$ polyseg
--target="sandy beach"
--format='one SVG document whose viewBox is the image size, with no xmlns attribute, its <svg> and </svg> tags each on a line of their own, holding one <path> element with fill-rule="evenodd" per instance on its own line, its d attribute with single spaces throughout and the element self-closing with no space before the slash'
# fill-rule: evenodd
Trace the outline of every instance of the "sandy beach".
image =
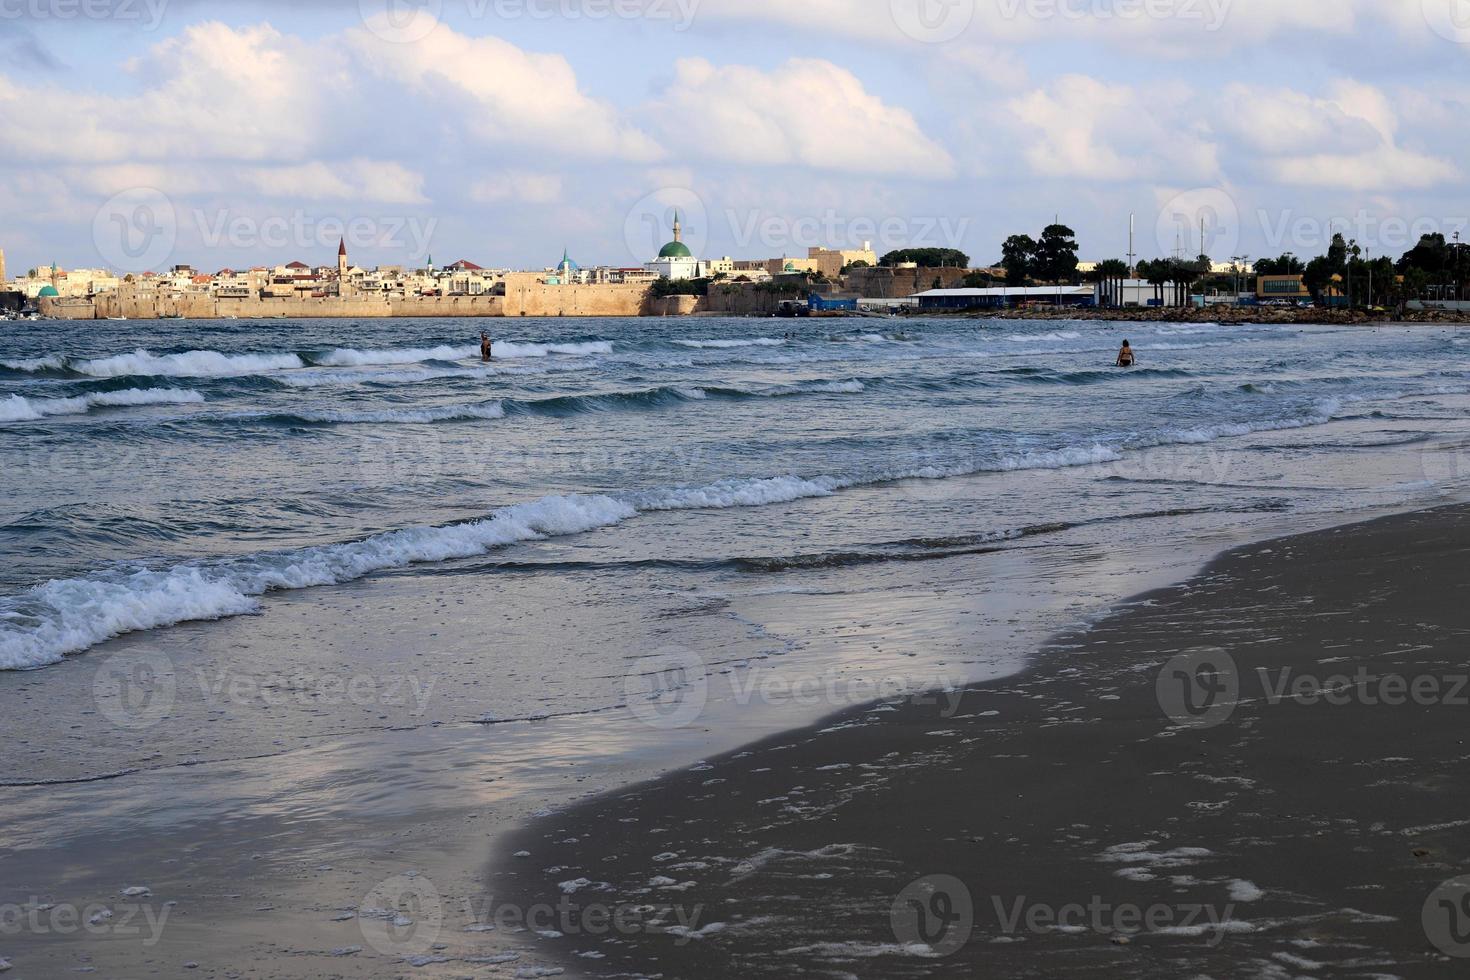
<svg viewBox="0 0 1470 980">
<path fill-rule="evenodd" d="M 1467 586 L 1462 572 L 1470 545 L 1470 508 L 1453 507 L 1279 540 L 1230 552 L 1182 584 L 1141 596 L 1089 630 L 1056 639 L 1024 674 L 966 690 L 959 702 L 898 700 L 856 710 L 540 821 L 514 841 L 529 857 L 501 865 L 486 887 L 515 906 L 560 909 L 543 948 L 581 975 L 691 978 L 754 976 L 1383 976 L 1459 976 L 1469 950 L 1459 909 L 1465 871 L 1465 763 Z M 639 908 L 656 922 L 608 928 L 603 912 Z"/>
</svg>

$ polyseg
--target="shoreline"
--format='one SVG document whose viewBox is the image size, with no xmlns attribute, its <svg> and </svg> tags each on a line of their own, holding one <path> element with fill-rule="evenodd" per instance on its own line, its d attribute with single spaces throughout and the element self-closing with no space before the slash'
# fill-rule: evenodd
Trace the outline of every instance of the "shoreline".
<svg viewBox="0 0 1470 980">
<path fill-rule="evenodd" d="M 1112 309 L 1102 308 L 1020 308 L 991 310 L 933 311 L 909 314 L 908 318 L 1019 320 L 1090 320 L 1130 323 L 1203 323 L 1226 325 L 1300 325 L 1389 327 L 1400 326 L 1470 325 L 1470 311 L 1461 312 L 1437 310 L 1409 311 L 1401 318 L 1386 318 L 1386 314 L 1316 308 L 1288 308 L 1234 307 L 1222 306 Z"/>
<path fill-rule="evenodd" d="M 531 855 L 496 865 L 487 888 L 514 908 L 565 908 L 540 955 L 583 977 L 655 972 L 669 978 L 769 975 L 957 976 L 1118 975 L 1171 977 L 1208 970 L 1367 969 L 1398 976 L 1443 975 L 1451 961 L 1427 939 L 1420 912 L 1437 887 L 1463 873 L 1464 796 L 1453 780 L 1462 749 L 1450 681 L 1465 668 L 1454 638 L 1470 630 L 1456 569 L 1470 549 L 1470 507 L 1455 504 L 1228 550 L 1181 584 L 1140 595 L 1088 629 L 1056 637 L 1022 674 L 966 688 L 957 711 L 913 700 L 856 708 L 638 787 L 606 795 L 517 830 L 507 849 Z M 1165 665 L 1196 669 L 1200 647 L 1212 663 L 1226 649 L 1237 692 L 1197 718 L 1169 693 Z M 1359 670 L 1370 676 L 1437 679 L 1440 701 L 1404 704 L 1323 692 Z M 661 922 L 620 932 L 596 931 L 584 910 L 652 907 Z M 917 895 L 928 908 L 964 912 L 951 926 L 890 914 Z M 1263 683 L 1282 672 L 1322 683 L 1300 703 Z M 1156 929 L 1115 915 L 1124 908 L 1154 912 Z M 1067 916 L 1073 906 L 1095 910 L 1078 923 Z"/>
</svg>

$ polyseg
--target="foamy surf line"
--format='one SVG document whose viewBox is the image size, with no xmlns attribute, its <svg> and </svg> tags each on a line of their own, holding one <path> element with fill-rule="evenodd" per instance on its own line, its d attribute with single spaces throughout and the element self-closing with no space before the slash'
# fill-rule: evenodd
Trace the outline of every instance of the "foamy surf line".
<svg viewBox="0 0 1470 980">
<path fill-rule="evenodd" d="M 459 361 L 480 358 L 479 344 L 459 346 L 443 345 L 430 347 L 374 350 L 338 349 L 322 353 L 299 353 L 291 352 L 230 354 L 211 350 L 197 350 L 159 355 L 141 348 L 129 353 L 99 358 L 67 358 L 56 355 L 30 359 L 0 361 L 0 368 L 25 373 L 68 371 L 95 378 L 143 377 L 235 377 L 322 367 L 326 368 L 407 365 L 435 361 Z M 496 360 L 540 359 L 554 356 L 581 357 L 613 353 L 613 344 L 603 341 L 548 343 L 505 341 L 494 344 Z"/>
<path fill-rule="evenodd" d="M 189 404 L 205 402 L 204 396 L 196 391 L 180 389 L 129 389 L 121 391 L 94 393 L 76 397 L 51 399 L 29 398 L 13 394 L 0 401 L 0 423 L 35 421 L 55 416 L 85 415 L 95 408 Z"/>
<path fill-rule="evenodd" d="M 456 361 L 480 358 L 480 349 L 478 343 L 461 346 L 444 345 L 435 347 L 373 350 L 339 349 L 309 358 L 314 365 L 326 367 L 352 367 L 381 365 L 385 366 L 420 363 L 430 361 Z M 569 343 L 542 343 L 518 341 L 496 341 L 493 346 L 494 359 L 536 359 L 554 356 L 579 357 L 612 354 L 613 346 L 610 342 L 592 341 Z"/>
<path fill-rule="evenodd" d="M 1305 427 L 1329 421 L 1336 408 L 1326 403 L 1313 415 L 1164 433 L 1121 448 L 1096 443 L 849 477 L 824 476 L 726 480 L 700 487 L 667 488 L 607 495 L 552 496 L 503 508 L 484 520 L 459 525 L 414 527 L 376 535 L 360 541 L 181 565 L 165 570 L 121 571 L 47 582 L 14 596 L 0 598 L 0 670 L 33 669 L 50 665 L 114 637 L 195 620 L 210 620 L 257 612 L 261 597 L 269 592 L 338 584 L 362 578 L 379 571 L 477 556 L 514 543 L 566 536 L 620 524 L 643 513 L 767 506 L 832 495 L 842 490 L 909 479 L 936 479 L 1029 469 L 1056 469 L 1119 461 L 1125 450 L 1177 443 L 1192 443 L 1255 431 Z"/>
</svg>

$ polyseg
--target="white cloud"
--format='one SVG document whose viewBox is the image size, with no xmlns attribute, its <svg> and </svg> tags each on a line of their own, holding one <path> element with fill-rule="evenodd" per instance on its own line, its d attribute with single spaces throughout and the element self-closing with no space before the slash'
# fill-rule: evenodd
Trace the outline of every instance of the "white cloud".
<svg viewBox="0 0 1470 980">
<path fill-rule="evenodd" d="M 923 133 L 909 110 L 887 104 L 867 91 L 854 73 L 824 60 L 798 58 L 770 71 L 739 65 L 718 67 L 703 58 L 685 58 L 676 63 L 674 81 L 643 111 L 668 144 L 685 154 L 737 165 L 800 165 L 814 169 L 927 178 L 952 176 L 956 165 L 946 149 Z"/>
<path fill-rule="evenodd" d="M 495 36 L 469 37 L 442 24 L 417 43 L 393 43 L 364 28 L 348 32 L 349 44 L 371 70 L 409 86 L 412 92 L 440 110 L 457 114 L 456 122 L 500 145 L 505 142 L 552 149 L 564 154 L 643 161 L 657 159 L 662 151 L 647 135 L 623 121 L 614 107 L 584 94 L 571 64 L 562 55 L 528 52 Z"/>
<path fill-rule="evenodd" d="M 1146 93 L 1129 85 L 1113 84 L 1084 75 L 1067 75 L 1042 88 L 1010 100 L 1005 106 L 1011 117 L 1010 124 L 1024 142 L 1023 159 L 1032 174 L 1044 177 L 1120 181 L 1165 177 L 1210 183 L 1218 176 L 1217 147 L 1192 110 L 1192 94 L 1182 86 L 1156 85 Z"/>
<path fill-rule="evenodd" d="M 146 88 L 133 97 L 71 90 L 49 85 L 27 86 L 0 76 L 0 151 L 12 159 L 101 163 L 175 160 L 180 158 L 299 159 L 318 141 L 323 102 L 337 81 L 335 73 L 299 39 L 286 36 L 267 25 L 237 29 L 213 21 L 191 26 L 125 66 Z"/>
<path fill-rule="evenodd" d="M 1260 166 L 1270 179 L 1287 184 L 1369 191 L 1432 187 L 1458 178 L 1461 172 L 1451 161 L 1399 145 L 1399 115 L 1387 94 L 1372 86 L 1347 79 L 1332 83 L 1323 97 L 1314 97 L 1299 92 L 1252 90 L 1237 85 L 1227 94 L 1224 119 L 1239 119 L 1238 111 L 1253 103 L 1262 108 L 1263 115 L 1247 116 L 1233 134 L 1245 144 L 1265 155 Z"/>
</svg>

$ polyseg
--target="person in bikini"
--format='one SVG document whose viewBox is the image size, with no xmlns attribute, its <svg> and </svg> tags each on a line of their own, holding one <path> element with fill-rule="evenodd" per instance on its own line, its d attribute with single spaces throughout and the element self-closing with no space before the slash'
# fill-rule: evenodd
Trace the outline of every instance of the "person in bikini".
<svg viewBox="0 0 1470 980">
<path fill-rule="evenodd" d="M 1124 368 L 1131 368 L 1135 366 L 1136 358 L 1129 341 L 1125 339 L 1117 360 L 1116 366 Z"/>
<path fill-rule="evenodd" d="M 487 363 L 492 360 L 493 343 L 486 332 L 482 332 L 480 346 L 482 361 Z"/>
</svg>

